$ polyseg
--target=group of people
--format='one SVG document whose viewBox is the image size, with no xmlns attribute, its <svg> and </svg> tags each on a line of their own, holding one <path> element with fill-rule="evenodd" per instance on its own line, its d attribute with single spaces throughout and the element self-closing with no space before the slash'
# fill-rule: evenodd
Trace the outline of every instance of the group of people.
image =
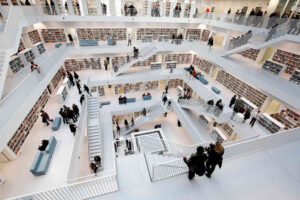
<svg viewBox="0 0 300 200">
<path fill-rule="evenodd" d="M 136 16 L 137 14 L 137 9 L 133 6 L 135 5 L 130 4 L 132 5 L 127 6 L 126 2 L 124 6 L 124 12 L 125 16 L 129 15 L 132 16 Z"/>
<path fill-rule="evenodd" d="M 217 142 L 214 144 L 210 144 L 209 147 L 203 148 L 205 147 L 201 146 L 197 147 L 197 152 L 191 155 L 189 159 L 188 160 L 185 156 L 183 159 L 184 161 L 187 165 L 189 169 L 188 173 L 188 177 L 191 181 L 195 176 L 196 173 L 199 176 L 203 176 L 204 174 L 209 178 L 210 178 L 215 169 L 216 166 L 222 167 L 224 149 L 221 143 Z"/>
<path fill-rule="evenodd" d="M 216 116 L 218 116 L 222 113 L 224 106 L 223 101 L 222 103 L 222 99 L 220 99 L 216 102 L 215 107 L 213 111 Z M 214 100 L 212 99 L 208 101 L 207 102 L 207 110 L 205 111 L 209 112 L 211 111 L 214 105 Z"/>
<path fill-rule="evenodd" d="M 48 0 L 45 0 L 45 11 L 46 11 L 48 15 L 57 15 L 57 13 L 54 2 L 53 0 L 50 0 L 50 4 L 49 6 Z"/>
<path fill-rule="evenodd" d="M 123 104 L 126 105 L 127 103 L 127 98 L 124 94 L 124 97 L 123 97 L 120 95 L 118 99 L 119 100 L 119 104 Z"/>
<path fill-rule="evenodd" d="M 243 123 L 244 123 L 249 119 L 250 119 L 252 113 L 250 112 L 252 111 L 249 107 L 245 107 L 242 101 L 241 96 L 234 95 L 231 99 L 230 102 L 229 107 L 231 108 L 233 105 L 233 112 L 231 116 L 231 120 L 233 120 L 233 119 L 237 113 L 242 113 L 243 115 Z M 258 109 L 257 113 L 254 113 L 251 120 L 249 124 L 253 127 L 256 121 L 259 117 L 260 116 L 260 112 Z"/>
<path fill-rule="evenodd" d="M 139 49 L 135 47 L 133 47 L 133 49 L 134 59 L 138 59 Z"/>
<path fill-rule="evenodd" d="M 180 34 L 176 35 L 178 34 L 172 34 L 172 39 L 171 43 L 173 44 L 173 43 L 177 44 L 181 44 L 181 43 L 183 40 L 183 36 L 180 32 Z"/>
<path fill-rule="evenodd" d="M 182 10 L 180 4 L 177 4 L 174 9 L 173 17 L 178 17 L 179 19 L 181 11 Z"/>
<path fill-rule="evenodd" d="M 250 39 L 251 39 L 252 35 L 252 31 L 250 29 L 247 33 L 242 35 L 235 38 L 232 38 L 229 43 L 229 49 L 233 49 L 240 46 L 247 44 Z"/>
<path fill-rule="evenodd" d="M 151 10 L 151 16 L 154 17 L 160 17 L 160 14 L 159 5 L 154 5 Z"/>
<path fill-rule="evenodd" d="M 101 169 L 101 157 L 97 155 L 98 156 L 94 156 L 94 161 L 90 163 L 90 168 L 95 174 L 96 176 L 100 167 Z"/>
</svg>

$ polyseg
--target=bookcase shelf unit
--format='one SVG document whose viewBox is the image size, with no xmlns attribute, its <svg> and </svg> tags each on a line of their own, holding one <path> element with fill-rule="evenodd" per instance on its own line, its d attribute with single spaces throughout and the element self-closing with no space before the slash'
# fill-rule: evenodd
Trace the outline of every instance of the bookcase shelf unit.
<svg viewBox="0 0 300 200">
<path fill-rule="evenodd" d="M 162 63 L 160 62 L 152 62 L 154 63 L 150 63 L 151 70 L 160 70 L 162 67 Z"/>
<path fill-rule="evenodd" d="M 36 58 L 32 48 L 29 48 L 25 49 L 19 53 L 20 59 L 21 59 L 23 63 L 27 63 L 27 62 L 29 63 L 35 59 Z"/>
<path fill-rule="evenodd" d="M 193 35 L 193 39 L 196 40 L 200 40 L 201 34 L 201 29 L 187 29 L 186 32 L 186 37 L 184 38 L 189 39 L 191 35 L 192 37 Z"/>
<path fill-rule="evenodd" d="M 210 32 L 209 30 L 203 30 L 202 32 L 201 41 L 207 42 L 209 38 Z"/>
<path fill-rule="evenodd" d="M 51 81 L 51 83 L 54 89 L 55 89 L 62 78 L 65 77 L 65 72 L 63 68 L 61 67 L 57 73 L 56 74 Z"/>
<path fill-rule="evenodd" d="M 290 81 L 298 85 L 300 85 L 300 70 L 295 70 L 289 80 Z"/>
<path fill-rule="evenodd" d="M 252 48 L 247 50 L 237 53 L 241 55 L 242 55 L 242 56 L 252 60 L 255 61 L 256 61 L 257 58 L 261 50 L 259 49 L 252 49 Z"/>
<path fill-rule="evenodd" d="M 153 40 L 157 40 L 159 35 L 168 35 L 171 39 L 173 34 L 177 34 L 178 30 L 179 29 L 163 28 L 140 28 L 138 29 L 137 30 L 137 40 L 142 40 L 142 36 L 147 36 L 145 35 L 152 36 L 153 36 Z"/>
<path fill-rule="evenodd" d="M 18 52 L 20 52 L 24 50 L 25 48 L 24 44 L 21 38 L 20 40 L 19 47 L 18 48 Z"/>
<path fill-rule="evenodd" d="M 271 118 L 272 117 L 277 120 L 281 123 L 285 125 L 285 129 L 290 129 L 300 127 L 300 114 L 293 111 L 287 108 L 282 110 L 278 113 L 271 114 Z"/>
<path fill-rule="evenodd" d="M 91 70 L 101 70 L 102 68 L 101 63 L 101 59 L 100 57 L 96 57 L 94 58 L 83 58 L 69 59 L 65 60 L 64 65 L 66 69 L 66 70 L 70 71 L 74 71 Z"/>
<path fill-rule="evenodd" d="M 10 70 L 9 74 L 13 75 L 14 74 L 18 73 L 19 71 L 25 67 L 25 66 L 21 60 L 19 56 L 15 56 L 11 57 L 11 58 L 9 62 Z"/>
<path fill-rule="evenodd" d="M 91 92 L 98 92 L 99 94 L 99 96 L 105 96 L 105 90 L 104 86 L 92 86 L 91 88 Z"/>
<path fill-rule="evenodd" d="M 293 53 L 281 50 L 278 49 L 275 53 L 273 57 L 272 56 L 272 60 L 285 65 L 286 67 L 285 72 L 289 74 L 291 74 L 295 71 L 293 70 L 300 70 L 300 55 Z"/>
<path fill-rule="evenodd" d="M 29 135 L 30 131 L 34 125 L 40 113 L 40 110 L 45 106 L 48 101 L 50 97 L 50 95 L 47 89 L 45 89 L 43 93 L 39 98 L 35 104 L 16 131 L 11 139 L 10 139 L 8 143 L 8 147 L 16 154 L 18 154 L 19 153 L 22 146 L 25 141 L 26 137 Z"/>
<path fill-rule="evenodd" d="M 222 70 L 220 70 L 217 74 L 216 80 L 234 93 L 241 96 L 246 98 L 247 99 L 259 108 L 262 106 L 265 101 L 267 97 L 268 96 L 264 94 L 257 90 L 240 80 L 236 78 L 230 74 Z"/>
<path fill-rule="evenodd" d="M 194 55 L 193 63 L 192 64 L 196 66 L 199 69 L 209 75 L 212 69 L 212 65 L 213 67 L 212 63 L 209 62 L 204 59 L 199 57 L 196 55 Z"/>
<path fill-rule="evenodd" d="M 35 55 L 42 55 L 46 50 L 43 43 L 41 42 L 39 42 L 33 45 L 33 50 Z"/>
<path fill-rule="evenodd" d="M 284 129 L 285 127 L 284 125 L 266 113 L 262 113 L 259 117 L 258 120 L 259 124 L 263 126 L 265 128 L 270 132 L 272 133 L 272 134 L 280 131 Z"/>
<path fill-rule="evenodd" d="M 34 30 L 30 32 L 28 32 L 28 35 L 30 39 L 32 44 L 34 45 L 34 44 L 42 42 L 38 32 L 38 30 Z"/>
<path fill-rule="evenodd" d="M 145 82 L 130 83 L 122 84 L 118 84 L 114 86 L 115 90 L 115 94 L 124 94 L 141 91 L 142 92 L 159 89 L 159 81 L 149 81 Z"/>
<path fill-rule="evenodd" d="M 173 61 L 172 62 L 176 61 L 178 65 L 179 64 L 191 64 L 192 62 L 192 54 L 167 54 L 165 57 L 165 62 L 169 62 Z"/>
<path fill-rule="evenodd" d="M 64 29 L 41 29 L 41 33 L 44 41 L 46 43 L 53 43 L 62 42 L 66 42 L 67 40 Z"/>
<path fill-rule="evenodd" d="M 263 70 L 278 76 L 283 72 L 286 67 L 285 65 L 278 63 L 274 61 L 268 60 L 266 60 L 263 65 L 262 67 L 262 71 Z"/>
<path fill-rule="evenodd" d="M 183 87 L 183 80 L 181 79 L 170 79 L 169 81 L 168 79 L 168 84 L 169 88 L 177 88 L 177 86 L 179 86 Z"/>
<path fill-rule="evenodd" d="M 80 40 L 93 40 L 104 41 L 110 38 L 114 37 L 115 40 L 125 40 L 127 39 L 126 32 L 126 28 L 103 28 L 99 29 L 77 29 L 77 33 L 79 41 Z"/>
</svg>

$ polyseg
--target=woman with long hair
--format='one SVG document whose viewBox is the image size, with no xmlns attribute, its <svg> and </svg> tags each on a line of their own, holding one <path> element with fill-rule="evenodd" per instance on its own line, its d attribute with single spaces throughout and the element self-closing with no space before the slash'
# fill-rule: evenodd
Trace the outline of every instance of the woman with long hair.
<svg viewBox="0 0 300 200">
<path fill-rule="evenodd" d="M 220 169 L 222 167 L 222 163 L 223 159 L 224 149 L 221 143 L 219 142 L 214 143 L 216 144 L 209 144 L 211 145 L 207 148 L 206 149 L 208 155 L 208 159 L 206 163 L 206 175 L 209 179 L 211 176 L 211 175 L 214 171 L 216 166 L 218 165 Z"/>
</svg>

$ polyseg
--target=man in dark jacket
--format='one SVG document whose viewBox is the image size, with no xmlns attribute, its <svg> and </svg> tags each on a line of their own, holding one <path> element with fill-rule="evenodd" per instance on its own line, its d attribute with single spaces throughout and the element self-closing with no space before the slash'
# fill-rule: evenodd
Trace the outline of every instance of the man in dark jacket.
<svg viewBox="0 0 300 200">
<path fill-rule="evenodd" d="M 223 159 L 224 149 L 220 143 L 218 142 L 216 142 L 216 145 L 212 144 L 207 148 L 206 149 L 208 155 L 208 159 L 206 163 L 206 171 L 205 175 L 209 178 L 211 177 L 211 175 L 215 169 L 215 168 L 218 164 L 220 169 L 221 168 Z"/>
<path fill-rule="evenodd" d="M 70 130 L 73 134 L 73 136 L 75 136 L 77 127 L 75 124 L 71 123 L 69 125 Z"/>
<path fill-rule="evenodd" d="M 196 174 L 199 176 L 205 175 L 204 174 L 206 170 L 205 165 L 205 161 L 207 160 L 207 156 L 204 152 L 204 148 L 201 146 L 199 146 L 196 153 L 191 155 L 189 159 L 188 160 L 185 156 L 183 159 L 184 161 L 188 166 L 189 170 L 188 177 L 190 180 L 194 178 L 195 174 Z"/>
<path fill-rule="evenodd" d="M 48 126 L 49 126 L 49 122 L 48 121 L 54 122 L 53 121 L 53 119 L 50 119 L 49 115 L 44 111 L 42 109 L 41 112 L 42 122 L 46 124 Z"/>
<path fill-rule="evenodd" d="M 236 95 L 235 95 L 231 98 L 229 106 L 231 109 L 232 105 L 234 105 L 236 101 Z"/>
<path fill-rule="evenodd" d="M 77 105 L 76 104 L 72 104 L 72 108 L 75 114 L 75 117 L 78 118 L 79 114 L 79 109 Z"/>
</svg>

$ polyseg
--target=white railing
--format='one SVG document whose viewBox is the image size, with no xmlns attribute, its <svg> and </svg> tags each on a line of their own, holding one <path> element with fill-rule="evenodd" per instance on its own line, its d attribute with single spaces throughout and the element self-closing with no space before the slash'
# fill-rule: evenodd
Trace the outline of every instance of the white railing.
<svg viewBox="0 0 300 200">
<path fill-rule="evenodd" d="M 78 176 L 80 163 L 81 156 L 83 144 L 83 140 L 85 135 L 87 119 L 87 101 L 84 101 L 82 105 L 81 110 L 79 121 L 77 127 L 78 127 L 76 131 L 75 137 L 75 141 L 73 145 L 73 147 L 70 164 L 69 163 L 69 168 L 67 178 L 67 180 L 70 180 Z"/>
</svg>

